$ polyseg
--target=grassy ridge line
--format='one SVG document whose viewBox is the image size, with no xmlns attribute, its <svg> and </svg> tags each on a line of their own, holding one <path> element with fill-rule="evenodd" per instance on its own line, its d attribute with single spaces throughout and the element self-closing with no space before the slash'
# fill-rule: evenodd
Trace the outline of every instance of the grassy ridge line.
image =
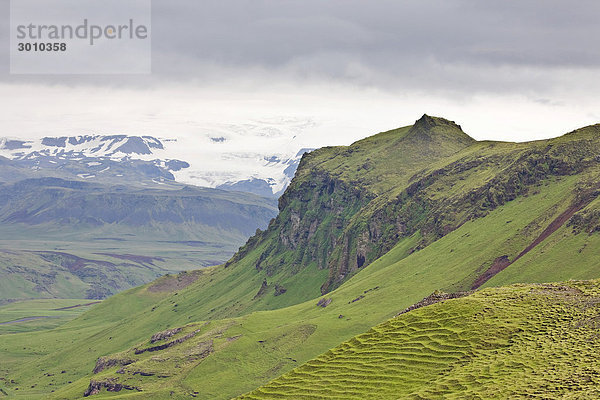
<svg viewBox="0 0 600 400">
<path fill-rule="evenodd" d="M 374 212 L 381 209 L 409 186 L 411 176 L 439 161 L 449 159 L 474 143 L 456 124 L 441 118 L 423 116 L 415 125 L 384 132 L 356 142 L 349 146 L 329 147 L 316 150 L 304 156 L 294 179 L 280 200 L 280 213 L 270 226 L 266 234 L 254 237 L 229 263 L 237 262 L 256 243 L 262 243 L 271 232 L 276 234 L 258 260 L 257 267 L 269 274 L 288 269 L 288 275 L 292 275 L 306 266 L 314 263 L 321 269 L 328 269 L 330 274 L 321 287 L 322 292 L 327 292 L 338 286 L 361 267 L 371 262 L 391 249 L 398 240 L 398 235 L 387 235 L 394 229 L 385 216 L 375 216 Z M 379 232 L 388 236 L 376 239 L 370 237 L 372 232 Z M 403 215 L 410 219 L 419 220 L 416 215 Z M 360 248 L 363 254 L 358 254 Z"/>
<path fill-rule="evenodd" d="M 250 390 L 259 382 L 265 382 L 326 350 L 382 321 L 437 289 L 452 287 L 455 282 L 471 283 L 478 270 L 492 262 L 499 250 L 509 250 L 516 254 L 530 241 L 534 239 L 543 226 L 533 229 L 532 222 L 549 220 L 563 209 L 555 205 L 569 204 L 570 191 L 576 180 L 572 178 L 556 182 L 550 186 L 542 186 L 539 193 L 507 204 L 482 219 L 470 222 L 424 249 L 405 258 L 409 245 L 402 243 L 392 252 L 367 268 L 329 296 L 333 302 L 324 309 L 316 306 L 316 300 L 283 309 L 253 313 L 237 319 L 238 324 L 223 333 L 227 338 L 242 334 L 240 339 L 183 373 L 178 381 L 163 380 L 160 386 L 155 378 L 135 376 L 136 384 L 146 390 L 139 395 L 163 393 L 161 387 L 167 387 L 179 394 L 198 392 L 198 398 L 225 398 Z M 90 376 L 57 392 L 56 398 L 75 398 L 86 389 Z M 280 338 L 288 336 L 293 337 L 300 326 L 316 325 L 315 331 L 307 339 L 291 341 L 283 345 Z M 127 323 L 140 327 L 139 331 L 149 332 L 144 326 L 150 322 L 146 313 Z M 177 298 L 179 302 L 178 313 L 186 310 L 184 299 L 190 292 L 180 291 L 177 296 L 166 299 L 167 304 Z M 588 273 L 598 276 L 599 270 L 580 273 L 571 271 L 563 279 L 575 277 L 589 278 Z M 118 379 L 130 379 L 114 372 L 116 368 L 103 376 Z M 179 326 L 173 317 L 170 324 L 161 325 L 161 329 Z M 176 313 L 161 312 L 164 321 L 168 315 L 175 317 Z M 276 344 L 266 349 L 258 341 Z M 598 238 L 593 236 L 585 238 L 595 244 Z M 103 333 L 104 345 L 110 342 Z M 170 358 L 167 349 L 162 356 Z M 117 332 L 122 329 L 117 327 L 110 332 Z M 510 224 L 506 223 L 509 218 L 515 219 Z M 566 261 L 571 255 L 563 254 Z M 197 286 L 188 290 L 199 291 Z M 149 337 L 159 329 L 145 335 Z M 378 286 L 378 289 L 363 293 Z M 362 295 L 362 299 L 351 302 Z"/>
<path fill-rule="evenodd" d="M 426 131 L 419 128 L 424 123 L 420 120 L 413 126 L 376 135 L 347 147 L 325 148 L 305 156 L 295 179 L 280 201 L 281 212 L 267 232 L 251 239 L 230 263 L 238 262 L 254 244 L 270 241 L 270 245 L 262 252 L 256 266 L 261 271 L 271 274 L 287 268 L 289 276 L 311 263 L 329 269 L 330 274 L 321 289 L 324 293 L 338 286 L 359 270 L 390 250 L 400 238 L 420 231 L 422 239 L 417 247 L 421 249 L 471 219 L 481 217 L 497 207 L 535 190 L 536 185 L 547 178 L 583 174 L 588 170 L 597 169 L 598 126 L 587 127 L 564 138 L 525 143 L 471 142 L 467 148 L 457 149 L 452 147 L 463 132 L 448 121 L 433 118 L 437 125 Z M 438 153 L 425 151 L 432 146 Z"/>
<path fill-rule="evenodd" d="M 597 398 L 600 394 L 600 370 L 595 349 L 600 345 L 600 338 L 596 333 L 596 321 L 600 299 L 600 280 L 538 285 L 520 285 L 483 290 L 464 298 L 447 301 L 416 310 L 385 322 L 329 351 L 239 399 L 358 399 L 503 398 L 543 397 L 547 399 L 578 398 Z"/>
<path fill-rule="evenodd" d="M 378 195 L 385 194 L 396 187 L 404 187 L 408 182 L 411 174 L 437 162 L 443 163 L 469 146 L 475 144 L 474 140 L 467 135 L 454 123 L 441 118 L 424 115 L 416 124 L 380 133 L 355 142 L 350 146 L 328 147 L 316 150 L 304 156 L 301 167 L 299 167 L 292 185 L 297 185 L 311 178 L 313 171 L 326 171 L 335 178 L 364 188 Z"/>
</svg>

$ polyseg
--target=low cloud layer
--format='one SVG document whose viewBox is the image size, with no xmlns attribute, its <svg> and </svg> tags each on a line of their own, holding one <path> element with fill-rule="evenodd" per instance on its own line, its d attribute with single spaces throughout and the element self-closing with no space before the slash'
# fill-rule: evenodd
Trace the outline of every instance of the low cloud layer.
<svg viewBox="0 0 600 400">
<path fill-rule="evenodd" d="M 325 2 L 318 0 L 287 1 L 265 0 L 205 0 L 198 2 L 179 0 L 153 0 L 153 80 L 196 80 L 200 82 L 213 78 L 231 79 L 240 74 L 254 75 L 273 74 L 283 79 L 333 80 L 385 88 L 406 85 L 437 89 L 465 89 L 465 76 L 472 77 L 472 90 L 497 90 L 510 84 L 503 76 L 495 86 L 493 72 L 505 70 L 525 71 L 562 70 L 597 69 L 600 65 L 600 54 L 598 50 L 600 3 L 593 1 L 581 1 L 576 4 L 551 0 L 494 2 L 488 1 L 459 1 L 334 0 Z M 32 77 L 10 77 L 4 72 L 3 81 L 37 79 Z M 143 83 L 148 77 L 129 78 L 130 83 Z M 524 82 L 517 78 L 513 84 L 521 88 Z M 6 25 L 1 38 L 6 43 Z M 9 2 L 4 0 L 2 4 L 5 10 Z M 86 77 L 97 83 L 98 78 Z M 3 66 L 8 65 L 5 54 Z"/>
<path fill-rule="evenodd" d="M 453 110 L 438 105 L 451 103 L 477 121 L 474 111 L 482 109 L 484 97 L 499 116 L 516 101 L 529 105 L 522 110 L 544 109 L 546 113 L 567 116 L 564 127 L 594 121 L 596 102 L 593 95 L 600 87 L 600 53 L 598 49 L 600 2 L 583 0 L 575 4 L 553 0 L 516 1 L 440 0 L 435 1 L 359 0 L 206 0 L 195 2 L 180 0 L 153 0 L 152 45 L 153 74 L 146 76 L 17 76 L 8 74 L 8 60 L 5 52 L 0 61 L 0 82 L 5 88 L 25 85 L 61 87 L 66 97 L 75 88 L 99 87 L 107 91 L 131 90 L 135 97 L 115 97 L 115 102 L 131 101 L 148 88 L 158 93 L 182 87 L 206 100 L 213 93 L 228 94 L 238 99 L 250 93 L 255 107 L 257 94 L 269 95 L 278 91 L 292 99 L 300 88 L 304 97 L 308 88 L 316 88 L 315 96 L 325 93 L 321 107 L 332 107 L 332 118 L 344 118 L 335 108 L 336 98 L 328 88 L 335 87 L 346 97 L 350 93 L 367 103 L 386 96 L 394 96 L 398 105 L 412 110 L 412 98 L 429 107 L 422 112 Z M 8 17 L 1 21 L 0 45 L 6 49 Z M 147 104 L 147 109 L 159 109 L 170 100 L 153 98 Z M 268 116 L 272 104 L 265 97 L 261 116 Z M 8 16 L 8 0 L 1 0 L 1 15 Z M 90 114 L 84 100 L 80 107 Z"/>
</svg>

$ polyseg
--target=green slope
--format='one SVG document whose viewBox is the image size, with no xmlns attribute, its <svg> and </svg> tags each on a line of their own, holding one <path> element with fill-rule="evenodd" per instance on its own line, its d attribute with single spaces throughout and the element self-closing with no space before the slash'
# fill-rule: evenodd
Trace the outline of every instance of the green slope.
<svg viewBox="0 0 600 400">
<path fill-rule="evenodd" d="M 38 299 L 36 300 L 25 300 L 10 302 L 4 304 L 0 304 L 0 335 L 11 333 L 25 332 L 50 329 L 61 325 L 78 316 L 100 302 L 101 301 L 91 301 L 87 299 Z"/>
<path fill-rule="evenodd" d="M 38 397 L 54 390 L 54 398 L 78 398 L 88 389 L 100 388 L 98 396 L 145 397 L 172 397 L 227 398 L 245 393 L 381 322 L 436 290 L 450 292 L 471 289 L 501 258 L 515 262 L 482 284 L 492 285 L 505 274 L 520 280 L 516 272 L 526 261 L 531 281 L 586 279 L 600 277 L 600 266 L 593 263 L 594 249 L 600 244 L 594 226 L 599 169 L 596 153 L 600 140 L 597 125 L 554 140 L 520 144 L 471 141 L 454 123 L 425 116 L 413 126 L 381 134 L 344 148 L 325 148 L 304 156 L 294 181 L 280 201 L 280 213 L 265 232 L 258 232 L 227 264 L 197 272 L 162 278 L 156 282 L 112 297 L 80 317 L 52 331 L 3 336 L 6 350 L 28 343 L 6 367 L 4 390 L 12 396 Z M 199 330 L 184 341 L 165 348 L 135 354 L 136 350 L 151 347 L 150 339 L 155 333 L 183 326 L 184 330 L 173 341 Z M 92 373 L 98 358 L 134 361 Z M 547 232 L 558 218 L 576 205 L 575 214 L 555 231 Z M 547 238 L 516 259 L 546 231 Z M 332 300 L 326 307 L 317 306 L 318 299 Z"/>
<path fill-rule="evenodd" d="M 573 281 L 557 284 L 520 285 L 484 290 L 464 298 L 444 301 L 407 313 L 376 326 L 365 333 L 357 336 L 241 398 L 246 399 L 423 399 L 542 398 L 546 399 L 595 398 L 600 397 L 600 368 L 597 351 L 600 341 L 597 331 L 598 305 L 600 301 L 600 281 Z"/>
<path fill-rule="evenodd" d="M 186 253 L 173 257 L 166 252 L 164 256 L 140 255 L 144 253 L 140 247 L 136 248 L 132 246 L 124 251 L 112 248 L 106 253 L 91 252 L 83 249 L 65 251 L 0 250 L 0 300 L 11 299 L 62 298 L 102 299 L 113 294 L 151 281 L 162 275 L 200 267 L 199 263 L 186 259 Z M 134 254 L 124 253 L 128 250 Z"/>
</svg>

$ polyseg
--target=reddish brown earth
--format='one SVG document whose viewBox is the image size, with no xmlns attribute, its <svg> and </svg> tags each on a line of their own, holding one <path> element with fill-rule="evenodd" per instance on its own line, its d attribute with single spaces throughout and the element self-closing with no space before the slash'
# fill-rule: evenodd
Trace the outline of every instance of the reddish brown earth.
<svg viewBox="0 0 600 400">
<path fill-rule="evenodd" d="M 543 232 L 522 251 L 518 254 L 514 260 L 510 261 L 506 255 L 496 258 L 490 267 L 473 282 L 472 287 L 473 290 L 478 288 L 494 276 L 515 262 L 542 242 L 563 225 L 577 212 L 586 206 L 591 200 L 589 201 L 581 202 L 570 207 L 553 220 Z"/>
<path fill-rule="evenodd" d="M 191 271 L 189 272 L 184 272 L 174 276 L 164 277 L 160 279 L 150 286 L 146 289 L 151 292 L 169 292 L 183 289 L 184 288 L 195 282 L 202 273 L 201 271 Z"/>
<path fill-rule="evenodd" d="M 507 258 L 509 257 L 505 255 L 495 259 L 491 266 L 482 274 L 479 276 L 477 278 L 472 285 L 472 289 L 476 289 L 478 288 L 498 273 L 513 263 Z"/>
</svg>

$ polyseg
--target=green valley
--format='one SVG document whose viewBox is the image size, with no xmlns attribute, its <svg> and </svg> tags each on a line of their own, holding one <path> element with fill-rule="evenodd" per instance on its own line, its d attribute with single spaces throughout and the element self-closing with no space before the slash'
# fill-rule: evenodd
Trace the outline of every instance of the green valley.
<svg viewBox="0 0 600 400">
<path fill-rule="evenodd" d="M 111 185 L 46 177 L 0 185 L 0 299 L 63 298 L 103 299 L 122 290 L 141 285 L 167 273 L 174 273 L 222 263 L 259 227 L 265 227 L 277 211 L 272 200 L 249 194 L 172 184 L 165 187 Z"/>
</svg>

